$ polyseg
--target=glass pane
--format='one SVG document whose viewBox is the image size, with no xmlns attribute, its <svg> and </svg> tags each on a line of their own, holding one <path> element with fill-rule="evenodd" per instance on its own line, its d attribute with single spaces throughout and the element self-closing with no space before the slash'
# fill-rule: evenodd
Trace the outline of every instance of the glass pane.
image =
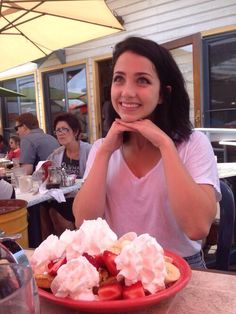
<svg viewBox="0 0 236 314">
<path fill-rule="evenodd" d="M 182 73 L 185 80 L 187 91 L 190 98 L 190 119 L 194 126 L 194 98 L 193 77 L 193 49 L 192 45 L 188 45 L 182 47 L 170 50 L 170 51 L 179 67 Z"/>
<path fill-rule="evenodd" d="M 87 96 L 86 70 L 84 65 L 82 68 L 66 72 L 67 95 L 68 99 L 68 107 L 69 111 L 75 114 L 79 120 L 82 128 L 81 139 L 87 141 L 88 141 L 88 116 L 87 103 L 88 105 Z"/>
<path fill-rule="evenodd" d="M 235 35 L 229 38 L 221 39 L 217 41 L 209 44 L 209 66 L 210 80 L 209 84 L 210 90 L 210 110 L 212 119 L 210 123 L 212 127 L 232 127 L 236 128 L 236 42 Z"/>
<path fill-rule="evenodd" d="M 19 114 L 19 110 L 18 97 L 5 97 L 5 107 L 3 120 L 4 122 L 4 134 L 5 132 L 7 139 L 9 135 L 9 134 L 13 132 L 15 124 L 16 119 Z M 3 87 L 16 91 L 17 91 L 16 80 L 14 79 L 12 80 L 11 80 L 3 82 Z"/>
<path fill-rule="evenodd" d="M 34 77 L 32 76 L 27 76 L 29 77 L 19 78 L 17 79 L 18 91 L 19 92 L 26 96 L 24 97 L 19 97 L 20 101 L 20 111 L 21 113 L 28 112 L 33 113 L 31 114 L 37 115 L 36 108 L 35 89 Z"/>
<path fill-rule="evenodd" d="M 236 128 L 236 110 L 222 109 L 223 110 L 218 109 L 220 110 L 211 111 L 210 114 L 211 127 L 224 128 L 228 127 L 232 128 Z"/>
<path fill-rule="evenodd" d="M 65 94 L 64 83 L 64 77 L 62 71 L 61 73 L 57 73 L 49 74 L 48 80 L 49 84 L 49 99 L 52 122 L 53 122 L 56 115 L 61 112 L 65 112 L 66 110 Z"/>
<path fill-rule="evenodd" d="M 22 77 L 6 81 L 3 82 L 3 87 L 22 93 L 26 97 L 5 97 L 4 102 L 3 118 L 4 124 L 4 133 L 7 139 L 10 133 L 15 133 L 14 128 L 16 119 L 18 115 L 24 112 L 30 112 L 36 115 L 36 110 L 35 87 L 34 78 L 33 74 L 28 76 Z"/>
</svg>

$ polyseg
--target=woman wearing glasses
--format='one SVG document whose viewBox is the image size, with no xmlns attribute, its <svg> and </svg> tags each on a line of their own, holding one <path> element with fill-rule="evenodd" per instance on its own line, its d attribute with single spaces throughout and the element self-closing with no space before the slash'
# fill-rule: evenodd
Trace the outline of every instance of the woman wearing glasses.
<svg viewBox="0 0 236 314">
<path fill-rule="evenodd" d="M 68 113 L 64 113 L 57 116 L 54 122 L 54 132 L 56 136 L 58 141 L 62 146 L 55 150 L 48 158 L 48 160 L 51 160 L 56 167 L 61 167 L 65 169 L 67 174 L 76 174 L 77 178 L 82 178 L 84 173 L 87 159 L 91 146 L 91 144 L 84 142 L 80 141 L 79 138 L 81 131 L 81 127 L 79 122 L 75 115 Z"/>
<path fill-rule="evenodd" d="M 81 131 L 81 127 L 79 122 L 75 115 L 68 113 L 64 113 L 57 116 L 54 121 L 54 132 L 61 146 L 54 151 L 47 159 L 52 161 L 53 166 L 64 168 L 67 174 L 76 174 L 76 178 L 82 178 L 85 170 L 87 158 L 91 147 L 91 144 L 79 140 L 80 135 Z M 52 220 L 54 230 L 48 233 L 54 232 L 58 235 L 62 233 L 66 228 L 72 229 L 74 225 L 74 217 L 72 211 L 72 205 L 75 195 L 70 194 L 67 198 L 65 203 L 59 203 L 55 201 L 49 202 L 50 208 L 50 216 Z"/>
</svg>

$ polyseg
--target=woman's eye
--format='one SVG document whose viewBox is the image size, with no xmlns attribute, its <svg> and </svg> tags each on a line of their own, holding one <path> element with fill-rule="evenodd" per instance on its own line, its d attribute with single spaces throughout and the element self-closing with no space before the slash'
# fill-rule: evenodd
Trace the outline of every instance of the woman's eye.
<svg viewBox="0 0 236 314">
<path fill-rule="evenodd" d="M 117 75 L 113 77 L 113 82 L 117 82 L 118 83 L 123 81 L 124 79 L 121 75 Z"/>
<path fill-rule="evenodd" d="M 147 78 L 143 77 L 139 77 L 138 79 L 138 83 L 141 84 L 150 84 L 150 82 Z"/>
</svg>

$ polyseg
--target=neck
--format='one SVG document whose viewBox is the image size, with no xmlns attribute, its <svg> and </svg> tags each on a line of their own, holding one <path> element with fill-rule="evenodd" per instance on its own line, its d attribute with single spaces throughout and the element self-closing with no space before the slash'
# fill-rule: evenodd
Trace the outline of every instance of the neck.
<svg viewBox="0 0 236 314">
<path fill-rule="evenodd" d="M 131 133 L 130 139 L 129 140 L 127 144 L 129 145 L 127 146 L 132 146 L 132 147 L 137 149 L 140 150 L 144 149 L 149 146 L 151 145 L 152 147 L 152 144 L 144 137 L 140 134 L 135 133 Z"/>
<path fill-rule="evenodd" d="M 68 158 L 73 159 L 78 159 L 79 157 L 80 146 L 78 141 L 74 141 L 65 146 L 66 154 Z"/>
</svg>

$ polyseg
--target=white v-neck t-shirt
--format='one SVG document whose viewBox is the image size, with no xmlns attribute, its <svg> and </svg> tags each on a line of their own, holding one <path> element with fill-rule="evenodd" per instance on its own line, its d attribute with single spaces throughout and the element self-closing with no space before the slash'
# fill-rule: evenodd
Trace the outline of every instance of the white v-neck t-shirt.
<svg viewBox="0 0 236 314">
<path fill-rule="evenodd" d="M 147 233 L 156 238 L 162 247 L 176 253 L 181 256 L 185 257 L 193 255 L 201 250 L 201 241 L 192 241 L 186 236 L 177 223 L 168 200 L 166 183 L 162 160 L 157 163 L 144 177 L 138 178 L 133 174 L 127 165 L 123 157 L 120 149 L 118 149 L 112 155 L 109 161 L 107 179 L 107 184 L 106 207 L 104 213 L 104 217 L 113 231 L 120 236 L 130 231 L 134 231 L 138 234 Z M 200 184 L 210 184 L 215 188 L 216 194 L 216 201 L 219 201 L 221 197 L 217 167 L 212 147 L 207 137 L 202 133 L 198 131 L 194 131 L 187 142 L 184 142 L 177 148 L 180 158 L 194 180 Z M 102 143 L 103 139 L 99 139 L 93 145 L 88 158 L 84 179 L 86 178 L 92 165 L 97 150 Z M 173 175 L 175 175 L 175 170 L 173 167 Z"/>
</svg>

